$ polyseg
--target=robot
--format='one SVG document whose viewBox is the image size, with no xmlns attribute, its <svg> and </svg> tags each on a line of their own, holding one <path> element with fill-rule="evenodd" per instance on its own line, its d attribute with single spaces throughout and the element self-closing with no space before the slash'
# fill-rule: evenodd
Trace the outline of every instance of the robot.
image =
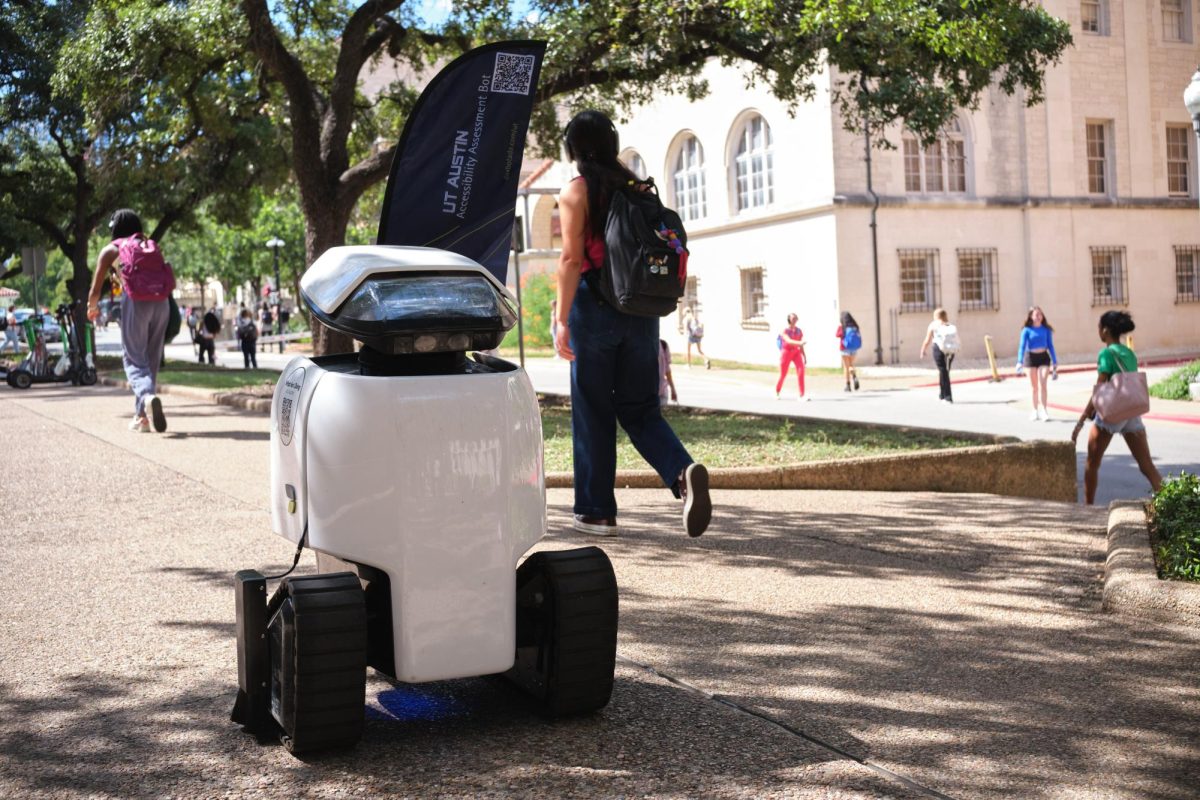
<svg viewBox="0 0 1200 800">
<path fill-rule="evenodd" d="M 316 553 L 317 575 L 283 577 L 268 601 L 266 576 L 246 569 L 235 575 L 239 690 L 232 718 L 260 738 L 278 737 L 293 754 L 353 746 L 363 734 L 367 666 L 395 681 L 412 683 L 501 674 L 529 695 L 547 717 L 591 713 L 605 706 L 612 693 L 618 616 L 617 584 L 609 558 L 596 547 L 524 555 L 545 535 L 546 515 L 541 426 L 537 398 L 527 373 L 510 362 L 476 352 L 495 348 L 517 319 L 516 301 L 484 266 L 454 252 L 420 247 L 333 247 L 314 262 L 301 281 L 301 296 L 320 322 L 359 341 L 360 352 L 291 360 L 276 386 L 272 403 L 270 504 L 273 532 Z"/>
</svg>

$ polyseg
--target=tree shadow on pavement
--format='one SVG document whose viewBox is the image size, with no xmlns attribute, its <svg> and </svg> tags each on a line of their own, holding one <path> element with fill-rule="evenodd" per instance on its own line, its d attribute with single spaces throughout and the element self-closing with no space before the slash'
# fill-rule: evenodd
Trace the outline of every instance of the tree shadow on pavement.
<svg viewBox="0 0 1200 800">
<path fill-rule="evenodd" d="M 1200 746 L 1193 732 L 1200 699 L 1194 678 L 1200 631 L 1131 623 L 1099 611 L 1099 592 L 1103 563 L 1103 513 L 1062 504 L 978 496 L 862 495 L 823 512 L 819 501 L 795 514 L 757 510 L 757 500 L 726 492 L 710 533 L 696 543 L 682 538 L 676 510 L 642 504 L 623 521 L 624 535 L 608 548 L 623 587 L 620 653 L 745 704 L 769 710 L 799 728 L 954 796 L 1012 797 L 1096 796 L 1194 798 L 1200 775 Z M 552 528 L 567 524 L 552 505 Z"/>
</svg>

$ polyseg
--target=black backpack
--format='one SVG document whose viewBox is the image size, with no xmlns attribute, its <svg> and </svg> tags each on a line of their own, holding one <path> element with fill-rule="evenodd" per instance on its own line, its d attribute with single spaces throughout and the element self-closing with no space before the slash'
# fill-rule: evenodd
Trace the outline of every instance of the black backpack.
<svg viewBox="0 0 1200 800">
<path fill-rule="evenodd" d="M 601 266 L 586 273 L 591 288 L 613 307 L 624 313 L 637 316 L 662 317 L 673 313 L 684 293 L 687 258 L 687 236 L 678 213 L 663 206 L 652 178 L 613 193 L 605 226 L 605 259 Z M 648 186 L 648 190 L 640 190 L 638 186 Z"/>
</svg>

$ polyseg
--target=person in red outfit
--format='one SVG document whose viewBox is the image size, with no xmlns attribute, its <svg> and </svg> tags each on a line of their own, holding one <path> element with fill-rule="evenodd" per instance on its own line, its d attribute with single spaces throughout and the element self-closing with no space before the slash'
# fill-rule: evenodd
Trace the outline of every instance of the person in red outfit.
<svg viewBox="0 0 1200 800">
<path fill-rule="evenodd" d="M 787 316 L 788 326 L 781 332 L 778 338 L 781 356 L 780 361 L 780 374 L 776 387 L 776 398 L 780 399 L 780 393 L 789 370 L 789 366 L 795 364 L 797 374 L 800 398 L 805 401 L 810 400 L 805 391 L 805 366 L 806 362 L 803 333 L 796 325 L 798 318 L 794 312 Z"/>
</svg>

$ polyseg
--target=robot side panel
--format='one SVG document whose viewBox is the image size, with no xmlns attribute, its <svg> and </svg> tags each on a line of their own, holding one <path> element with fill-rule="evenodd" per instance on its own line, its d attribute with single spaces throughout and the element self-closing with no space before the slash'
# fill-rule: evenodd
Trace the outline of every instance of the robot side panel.
<svg viewBox="0 0 1200 800">
<path fill-rule="evenodd" d="M 318 550 L 385 570 L 391 581 L 397 678 L 414 682 L 502 671 L 512 663 L 515 646 L 515 565 L 517 557 L 544 535 L 545 505 L 540 419 L 531 385 L 523 372 L 510 373 L 385 378 L 333 373 L 326 374 L 307 411 L 307 466 L 310 545 Z"/>
<path fill-rule="evenodd" d="M 290 361 L 277 383 L 272 401 L 271 420 L 271 477 L 269 503 L 272 519 L 272 528 L 278 534 L 295 543 L 300 542 L 307 520 L 307 485 L 305 459 L 308 409 L 318 383 L 327 372 L 307 358 L 298 356 Z"/>
</svg>

